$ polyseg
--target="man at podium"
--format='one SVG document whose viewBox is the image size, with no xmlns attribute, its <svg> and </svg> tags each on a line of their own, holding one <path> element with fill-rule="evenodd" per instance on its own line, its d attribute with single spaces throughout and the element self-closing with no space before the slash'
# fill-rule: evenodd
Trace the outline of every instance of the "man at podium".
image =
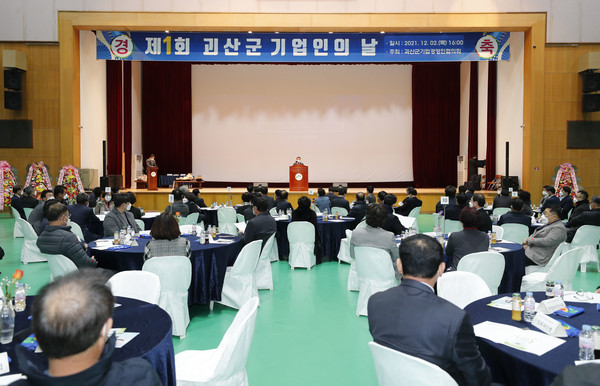
<svg viewBox="0 0 600 386">
<path fill-rule="evenodd" d="M 146 166 L 149 167 L 157 167 L 157 164 L 155 159 L 155 155 L 153 154 L 151 154 L 149 158 L 146 161 Z"/>
<path fill-rule="evenodd" d="M 305 165 L 301 162 L 301 158 L 299 155 L 296 159 L 295 163 L 293 164 L 296 165 Z"/>
</svg>

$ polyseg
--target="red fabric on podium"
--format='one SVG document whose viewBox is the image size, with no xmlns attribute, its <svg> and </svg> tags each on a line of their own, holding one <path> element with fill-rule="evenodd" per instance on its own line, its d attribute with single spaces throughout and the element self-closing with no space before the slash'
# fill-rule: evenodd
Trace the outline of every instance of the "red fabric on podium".
<svg viewBox="0 0 600 386">
<path fill-rule="evenodd" d="M 289 191 L 308 191 L 308 166 L 301 164 L 295 164 L 289 167 Z"/>
</svg>

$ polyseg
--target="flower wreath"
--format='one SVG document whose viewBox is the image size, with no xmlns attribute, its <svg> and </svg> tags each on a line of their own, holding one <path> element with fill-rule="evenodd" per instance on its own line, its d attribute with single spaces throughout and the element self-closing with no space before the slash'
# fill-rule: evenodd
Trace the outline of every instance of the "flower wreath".
<svg viewBox="0 0 600 386">
<path fill-rule="evenodd" d="M 41 197 L 41 192 L 44 190 L 52 190 L 51 180 L 48 174 L 46 165 L 42 162 L 36 163 L 35 162 L 29 165 L 27 178 L 25 183 L 25 187 L 30 186 L 34 187 L 34 197 L 39 200 Z"/>
<path fill-rule="evenodd" d="M 0 190 L 0 210 L 4 210 L 4 205 L 8 205 L 10 202 L 13 188 L 16 183 L 16 179 L 14 173 L 12 172 L 10 164 L 6 161 L 2 160 L 0 163 L 0 187 L 2 187 Z"/>
<path fill-rule="evenodd" d="M 574 167 L 569 163 L 564 163 L 558 167 L 558 169 L 556 173 L 555 186 L 554 186 L 557 193 L 560 192 L 561 188 L 568 185 L 572 189 L 571 196 L 574 196 L 579 190 L 575 173 Z"/>
<path fill-rule="evenodd" d="M 70 200 L 75 200 L 77 194 L 84 192 L 83 185 L 77 168 L 70 164 L 65 166 L 60 170 L 57 182 L 58 185 L 64 185 L 66 189 L 66 194 Z"/>
</svg>

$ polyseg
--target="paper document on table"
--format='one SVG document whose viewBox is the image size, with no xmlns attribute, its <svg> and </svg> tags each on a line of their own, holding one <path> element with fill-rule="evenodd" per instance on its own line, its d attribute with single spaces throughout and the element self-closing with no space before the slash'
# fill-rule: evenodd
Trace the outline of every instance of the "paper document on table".
<svg viewBox="0 0 600 386">
<path fill-rule="evenodd" d="M 216 239 L 213 239 L 212 235 L 209 235 L 209 244 L 230 244 L 234 242 L 236 240 L 232 239 L 221 238 L 214 240 Z"/>
<path fill-rule="evenodd" d="M 581 292 L 571 291 L 565 291 L 564 296 L 564 302 L 572 302 L 589 303 L 596 304 L 600 303 L 600 294 L 591 292 L 585 292 L 579 291 Z"/>
<path fill-rule="evenodd" d="M 27 379 L 23 374 L 19 373 L 17 374 L 12 374 L 1 376 L 0 377 L 0 385 L 9 385 L 18 380 L 25 379 Z"/>
<path fill-rule="evenodd" d="M 499 344 L 503 344 L 513 348 L 540 356 L 566 342 L 564 340 L 547 335 L 541 332 L 530 330 L 526 330 L 508 325 L 486 321 L 478 324 L 474 326 L 474 331 L 476 336 L 487 339 Z"/>
<path fill-rule="evenodd" d="M 505 296 L 494 300 L 487 304 L 487 305 L 492 307 L 510 311 L 512 311 L 512 298 L 508 296 Z M 523 303 L 521 306 L 521 310 L 525 309 L 524 308 Z M 536 308 L 538 304 L 536 301 Z"/>
<path fill-rule="evenodd" d="M 398 217 L 402 225 L 406 228 L 411 228 L 413 225 L 416 219 L 412 217 L 403 216 L 398 214 L 393 214 L 397 217 Z"/>
<path fill-rule="evenodd" d="M 244 222 L 239 222 L 234 224 L 239 231 L 244 232 L 245 232 L 247 224 Z"/>
<path fill-rule="evenodd" d="M 139 335 L 139 332 L 125 332 L 126 328 L 110 328 L 108 336 L 111 336 L 112 334 L 116 334 L 116 339 L 115 348 L 120 348 L 127 344 L 129 342 L 138 335 Z"/>
<path fill-rule="evenodd" d="M 93 249 L 101 250 L 105 250 L 113 246 L 113 240 L 111 239 L 101 239 L 95 241 L 96 245 L 95 249 L 94 247 Z"/>
<path fill-rule="evenodd" d="M 488 250 L 491 251 L 501 253 L 510 251 L 510 249 L 501 247 L 492 247 Z"/>
</svg>

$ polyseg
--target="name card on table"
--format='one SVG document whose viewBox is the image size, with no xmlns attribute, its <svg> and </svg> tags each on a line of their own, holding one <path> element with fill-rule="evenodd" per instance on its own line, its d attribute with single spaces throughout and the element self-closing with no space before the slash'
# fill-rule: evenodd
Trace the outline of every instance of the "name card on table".
<svg viewBox="0 0 600 386">
<path fill-rule="evenodd" d="M 440 204 L 443 205 L 449 205 L 449 197 L 447 196 L 442 196 L 440 199 Z"/>
<path fill-rule="evenodd" d="M 169 203 L 173 203 L 174 201 L 174 196 L 173 194 L 169 194 L 168 197 L 168 201 Z"/>
<path fill-rule="evenodd" d="M 107 193 L 111 193 L 112 190 L 111 187 L 105 187 L 105 192 Z"/>
<path fill-rule="evenodd" d="M 559 297 L 553 297 L 555 298 L 548 299 L 541 302 L 540 303 L 537 310 L 538 313 L 542 313 L 547 315 L 555 312 L 556 311 L 566 307 L 563 299 Z"/>
<path fill-rule="evenodd" d="M 512 193 L 512 198 L 517 198 L 518 196 L 518 192 L 514 191 Z"/>
<path fill-rule="evenodd" d="M 550 316 L 545 315 L 540 312 L 537 312 L 532 322 L 532 325 L 538 328 L 545 333 L 552 336 L 559 337 L 567 337 L 567 333 L 560 322 L 549 317 Z M 539 311 L 539 306 L 537 310 Z"/>
</svg>

